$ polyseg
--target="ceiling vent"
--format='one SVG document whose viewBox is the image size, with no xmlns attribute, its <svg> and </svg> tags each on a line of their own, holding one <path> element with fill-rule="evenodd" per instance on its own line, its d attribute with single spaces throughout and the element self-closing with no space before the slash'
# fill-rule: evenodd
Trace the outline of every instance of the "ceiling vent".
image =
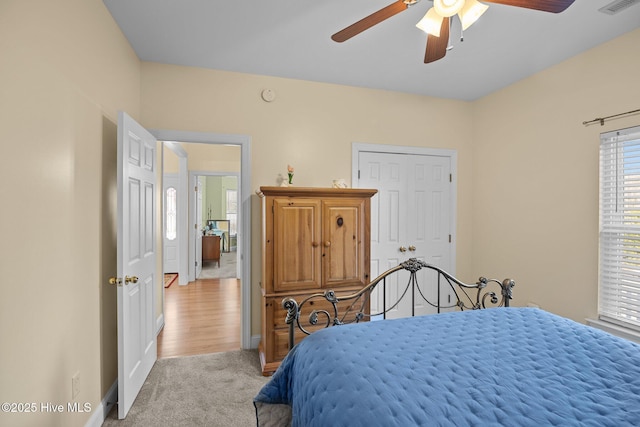
<svg viewBox="0 0 640 427">
<path fill-rule="evenodd" d="M 635 4 L 640 3 L 640 0 L 617 0 L 599 9 L 600 12 L 611 15 L 614 15 Z"/>
</svg>

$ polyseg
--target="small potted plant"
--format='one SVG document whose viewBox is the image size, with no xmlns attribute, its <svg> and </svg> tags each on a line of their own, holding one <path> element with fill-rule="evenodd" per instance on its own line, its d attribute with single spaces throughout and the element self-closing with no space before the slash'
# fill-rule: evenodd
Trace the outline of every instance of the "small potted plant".
<svg viewBox="0 0 640 427">
<path fill-rule="evenodd" d="M 293 181 L 294 169 L 291 165 L 289 165 L 287 166 L 288 174 L 288 184 L 291 185 L 293 184 L 292 179 Z"/>
</svg>

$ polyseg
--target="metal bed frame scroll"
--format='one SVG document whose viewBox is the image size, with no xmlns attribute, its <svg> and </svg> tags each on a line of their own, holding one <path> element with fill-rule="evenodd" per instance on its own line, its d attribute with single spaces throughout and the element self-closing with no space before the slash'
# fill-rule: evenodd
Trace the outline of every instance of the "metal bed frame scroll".
<svg viewBox="0 0 640 427">
<path fill-rule="evenodd" d="M 507 278 L 502 281 L 480 277 L 476 283 L 467 285 L 440 268 L 417 259 L 412 258 L 388 270 L 373 280 L 358 292 L 339 296 L 332 290 L 310 295 L 299 303 L 293 298 L 285 298 L 282 302 L 283 309 L 287 310 L 286 323 L 289 327 L 289 350 L 295 345 L 295 328 L 308 335 L 318 329 L 350 323 L 356 323 L 375 316 L 381 316 L 386 319 L 387 313 L 394 309 L 408 293 L 412 299 L 412 316 L 415 315 L 416 298 L 420 298 L 435 309 L 438 314 L 441 310 L 464 309 L 474 310 L 492 307 L 509 307 L 509 303 L 512 298 L 512 289 L 515 285 L 515 281 Z M 386 299 L 387 279 L 393 274 L 404 270 L 409 272 L 409 278 L 403 289 L 398 283 L 399 299 L 388 306 Z M 437 272 L 437 294 L 436 301 L 430 301 L 425 295 L 424 289 L 418 282 L 417 272 L 424 268 Z M 377 286 L 382 286 L 383 303 L 381 312 L 369 313 L 369 306 L 371 294 Z M 454 300 L 443 305 L 441 301 L 441 286 L 448 286 L 453 292 Z M 315 301 L 327 301 L 330 308 L 313 308 Z M 301 324 L 302 313 L 308 307 L 308 327 Z"/>
</svg>

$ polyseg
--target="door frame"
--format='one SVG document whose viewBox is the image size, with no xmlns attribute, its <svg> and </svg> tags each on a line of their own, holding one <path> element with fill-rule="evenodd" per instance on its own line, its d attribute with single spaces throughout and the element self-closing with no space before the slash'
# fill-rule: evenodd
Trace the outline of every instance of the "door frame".
<svg viewBox="0 0 640 427">
<path fill-rule="evenodd" d="M 457 177 L 457 151 L 452 149 L 445 149 L 422 147 L 379 144 L 353 142 L 352 145 L 352 178 L 351 176 L 352 187 L 359 188 L 359 156 L 360 152 L 372 152 L 384 154 L 397 154 L 418 155 L 444 157 L 449 157 L 451 166 L 450 171 L 453 178 Z M 451 270 L 449 273 L 455 275 L 456 267 L 457 201 L 457 185 L 452 185 L 451 194 L 450 206 L 452 230 L 452 241 L 450 247 Z"/>
<path fill-rule="evenodd" d="M 239 212 L 239 231 L 243 232 L 237 243 L 238 256 L 242 263 L 241 276 L 241 316 L 240 337 L 242 349 L 251 349 L 251 193 L 250 189 L 251 181 L 251 137 L 247 135 L 214 133 L 176 130 L 150 129 L 149 131 L 160 141 L 176 141 L 188 143 L 198 143 L 220 145 L 236 145 L 241 147 L 241 164 L 240 181 L 238 190 Z M 188 178 L 185 170 L 185 187 L 188 187 Z M 185 250 L 188 251 L 189 242 L 185 242 Z M 185 263 L 190 262 L 186 259 Z"/>
</svg>

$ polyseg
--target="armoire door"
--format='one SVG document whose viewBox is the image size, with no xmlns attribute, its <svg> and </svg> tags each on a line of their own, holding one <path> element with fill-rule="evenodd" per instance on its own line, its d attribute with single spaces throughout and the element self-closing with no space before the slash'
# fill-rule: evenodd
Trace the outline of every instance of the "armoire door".
<svg viewBox="0 0 640 427">
<path fill-rule="evenodd" d="M 344 285 L 366 285 L 369 273 L 364 271 L 365 261 L 365 246 L 363 240 L 365 233 L 364 227 L 368 222 L 365 216 L 366 212 L 363 199 L 339 199 L 335 200 L 325 200 L 322 204 L 323 209 L 322 222 L 323 237 L 322 243 L 323 279 L 322 287 L 327 288 L 332 288 Z"/>
<path fill-rule="evenodd" d="M 274 245 L 273 249 L 274 257 L 274 290 L 278 292 L 292 290 L 321 288 L 321 270 L 321 203 L 319 199 L 289 198 L 276 198 L 273 202 L 273 212 L 274 218 L 273 225 Z"/>
</svg>

